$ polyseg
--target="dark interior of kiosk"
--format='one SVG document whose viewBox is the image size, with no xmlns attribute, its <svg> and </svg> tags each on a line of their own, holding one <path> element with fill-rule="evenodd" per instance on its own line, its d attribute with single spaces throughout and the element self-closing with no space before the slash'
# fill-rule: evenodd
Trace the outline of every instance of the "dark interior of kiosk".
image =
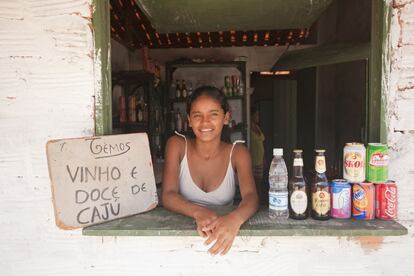
<svg viewBox="0 0 414 276">
<path fill-rule="evenodd" d="M 173 89 L 177 79 L 186 79 L 188 74 L 187 90 L 196 88 L 201 85 L 212 85 L 223 88 L 225 76 L 238 75 L 244 86 L 244 93 L 233 93 L 230 97 L 239 113 L 233 127 L 233 139 L 248 139 L 250 107 L 254 106 L 259 110 L 261 127 L 266 138 L 264 143 L 266 163 L 270 164 L 273 147 L 283 147 L 286 164 L 291 171 L 293 149 L 300 148 L 304 150 L 304 170 L 307 177 L 313 172 L 313 149 L 326 148 L 327 174 L 330 179 L 341 176 L 343 148 L 346 142 L 367 142 L 368 63 L 363 53 L 370 42 L 371 24 L 371 1 L 347 0 L 319 1 L 326 5 L 315 14 L 310 11 L 293 16 L 317 16 L 310 25 L 304 25 L 291 28 L 258 29 L 246 27 L 243 15 L 234 18 L 234 28 L 208 31 L 202 28 L 195 30 L 194 26 L 188 30 L 163 32 L 153 23 L 155 16 L 142 8 L 147 1 L 110 0 L 111 41 L 121 44 L 127 51 L 127 59 L 134 56 L 136 64 L 126 60 L 127 68 L 121 66 L 113 58 L 119 54 L 119 48 L 112 47 L 112 134 L 142 132 L 148 132 L 157 184 L 161 185 L 163 152 L 166 141 L 175 131 L 174 120 L 178 109 L 185 118 L 185 99 L 175 99 Z M 217 57 L 211 49 L 236 49 L 240 47 L 249 47 L 253 52 L 265 46 L 283 50 L 280 57 L 272 61 L 273 66 L 256 71 L 250 71 L 246 64 L 253 61 L 249 57 L 232 55 Z M 252 5 L 273 5 L 277 2 L 292 6 L 292 10 L 299 11 L 306 1 L 268 1 L 252 1 Z M 359 52 L 359 58 L 350 58 L 349 51 Z M 129 114 L 127 108 L 132 104 L 135 108 L 135 114 Z M 290 55 L 292 51 L 302 51 L 298 56 Z M 204 75 L 219 74 L 212 80 Z M 200 57 L 194 57 L 195 49 L 199 49 Z M 135 96 L 133 101 L 127 101 L 131 94 Z M 262 185 L 267 186 L 266 173 Z M 254 22 L 258 20 L 253 18 L 248 22 Z M 124 114 L 120 109 L 127 109 Z M 202 76 L 197 78 L 197 72 Z"/>
</svg>

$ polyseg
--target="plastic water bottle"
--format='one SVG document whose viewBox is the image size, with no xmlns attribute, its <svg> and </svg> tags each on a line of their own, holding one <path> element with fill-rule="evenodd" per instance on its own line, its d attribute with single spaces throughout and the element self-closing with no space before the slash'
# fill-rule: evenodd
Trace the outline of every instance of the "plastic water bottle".
<svg viewBox="0 0 414 276">
<path fill-rule="evenodd" d="M 273 219 L 283 219 L 288 217 L 288 187 L 287 189 L 288 181 L 288 177 L 287 168 L 285 162 L 283 158 L 283 148 L 273 148 L 273 159 L 270 166 L 269 175 L 269 217 Z"/>
</svg>

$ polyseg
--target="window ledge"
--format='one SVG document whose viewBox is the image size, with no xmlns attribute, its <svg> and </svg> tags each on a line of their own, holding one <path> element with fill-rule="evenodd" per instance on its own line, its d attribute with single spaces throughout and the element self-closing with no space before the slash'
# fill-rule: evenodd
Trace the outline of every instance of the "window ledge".
<svg viewBox="0 0 414 276">
<path fill-rule="evenodd" d="M 367 221 L 352 219 L 341 220 L 337 219 L 333 219 L 326 221 L 317 221 L 312 219 L 300 220 L 289 219 L 281 223 L 276 223 L 269 219 L 267 208 L 263 207 L 247 222 L 240 228 L 239 236 L 395 236 L 406 235 L 408 232 L 404 226 L 394 221 L 373 220 Z M 161 207 L 157 208 L 148 212 L 88 227 L 83 229 L 83 235 L 94 236 L 197 236 L 198 234 L 195 228 L 195 223 L 193 219 L 169 211 Z"/>
</svg>

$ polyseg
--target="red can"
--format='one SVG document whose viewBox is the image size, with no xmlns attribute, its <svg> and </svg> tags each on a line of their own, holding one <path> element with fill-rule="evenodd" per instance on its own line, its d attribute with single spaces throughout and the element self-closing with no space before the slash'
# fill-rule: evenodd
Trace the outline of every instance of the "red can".
<svg viewBox="0 0 414 276">
<path fill-rule="evenodd" d="M 357 183 L 353 184 L 352 189 L 352 216 L 357 219 L 366 220 L 370 220 L 375 218 L 375 188 L 373 183 L 363 182 L 361 183 Z"/>
<path fill-rule="evenodd" d="M 393 220 L 397 218 L 398 198 L 398 191 L 396 183 L 393 181 L 388 181 L 385 183 L 380 183 L 375 185 L 376 189 L 376 218 L 383 220 Z"/>
</svg>

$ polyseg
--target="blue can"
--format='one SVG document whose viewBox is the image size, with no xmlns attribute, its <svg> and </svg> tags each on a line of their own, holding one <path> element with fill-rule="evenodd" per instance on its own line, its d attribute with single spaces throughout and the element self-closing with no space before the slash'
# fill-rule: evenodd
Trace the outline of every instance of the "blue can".
<svg viewBox="0 0 414 276">
<path fill-rule="evenodd" d="M 331 218 L 347 219 L 351 218 L 352 212 L 351 206 L 352 202 L 351 193 L 351 184 L 347 180 L 343 179 L 334 179 L 331 183 L 330 189 L 331 193 Z"/>
</svg>

